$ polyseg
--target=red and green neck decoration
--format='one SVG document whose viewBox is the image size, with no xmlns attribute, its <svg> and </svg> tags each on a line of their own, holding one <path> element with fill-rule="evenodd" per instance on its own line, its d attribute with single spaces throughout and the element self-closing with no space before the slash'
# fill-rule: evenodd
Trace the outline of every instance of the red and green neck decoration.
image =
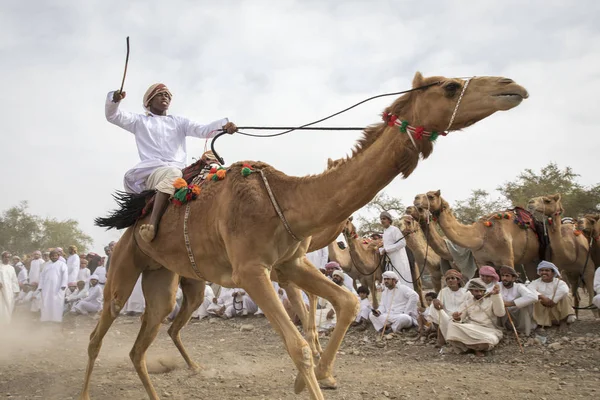
<svg viewBox="0 0 600 400">
<path fill-rule="evenodd" d="M 396 126 L 399 127 L 399 131 L 408 135 L 409 138 L 415 147 L 416 148 L 416 144 L 415 140 L 421 140 L 426 137 L 430 142 L 435 142 L 439 136 L 446 136 L 449 132 L 426 131 L 423 126 L 419 126 L 415 127 L 410 125 L 408 121 L 402 120 L 397 116 L 390 113 L 384 112 L 382 115 L 383 121 L 387 123 L 388 126 L 392 127 Z"/>
<path fill-rule="evenodd" d="M 180 206 L 190 201 L 195 200 L 200 193 L 201 189 L 199 185 L 193 184 L 189 184 L 182 178 L 177 178 L 173 184 L 176 190 L 171 201 L 175 204 Z"/>
</svg>

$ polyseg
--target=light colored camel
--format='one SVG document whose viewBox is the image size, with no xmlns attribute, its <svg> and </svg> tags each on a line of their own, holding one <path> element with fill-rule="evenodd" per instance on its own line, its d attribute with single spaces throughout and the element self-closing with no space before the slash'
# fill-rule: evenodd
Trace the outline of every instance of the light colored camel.
<svg viewBox="0 0 600 400">
<path fill-rule="evenodd" d="M 363 244 L 363 240 L 357 234 L 351 218 L 346 223 L 343 232 L 345 238 L 348 245 L 349 255 L 354 269 L 357 270 L 361 285 L 368 287 L 372 296 L 372 304 L 373 308 L 377 309 L 379 305 L 377 297 L 376 281 L 382 282 L 382 271 L 381 267 L 382 258 L 379 253 L 377 242 L 372 242 L 368 244 Z"/>
<path fill-rule="evenodd" d="M 407 245 L 414 254 L 417 265 L 423 268 L 423 264 L 427 268 L 432 278 L 432 282 L 435 290 L 438 294 L 441 289 L 441 257 L 432 250 L 428 244 L 425 235 L 422 230 L 419 223 L 410 215 L 405 215 L 400 218 L 398 225 L 399 228 L 406 239 Z"/>
<path fill-rule="evenodd" d="M 536 197 L 529 200 L 528 209 L 537 216 L 542 216 L 546 225 L 551 247 L 551 257 L 552 261 L 566 277 L 571 287 L 575 308 L 579 306 L 578 288 L 583 279 L 589 298 L 590 305 L 594 296 L 593 282 L 595 270 L 593 261 L 587 257 L 589 246 L 587 239 L 583 234 L 576 234 L 576 225 L 569 223 L 562 223 L 562 214 L 564 210 L 561 203 L 561 194 Z"/>
<path fill-rule="evenodd" d="M 429 191 L 424 195 L 430 211 L 448 239 L 457 245 L 471 250 L 475 258 L 480 265 L 509 266 L 513 268 L 517 265 L 524 264 L 528 277 L 536 277 L 535 269 L 539 259 L 539 244 L 536 234 L 529 229 L 523 229 L 513 222 L 514 215 L 510 212 L 506 212 L 508 219 L 504 218 L 497 219 L 495 213 L 470 225 L 461 224 L 456 218 L 449 206 L 448 202 L 441 197 L 441 191 Z"/>
<path fill-rule="evenodd" d="M 386 109 L 387 122 L 379 123 L 368 128 L 351 157 L 336 167 L 318 175 L 299 178 L 288 176 L 261 162 L 249 162 L 256 173 L 242 177 L 243 163 L 232 164 L 224 181 L 207 182 L 197 200 L 190 203 L 186 227 L 197 270 L 191 264 L 184 238 L 185 207 L 168 207 L 162 219 L 161 229 L 150 244 L 139 239 L 138 226 L 149 218 L 143 218 L 127 230 L 115 248 L 104 292 L 104 306 L 96 327 L 90 336 L 89 357 L 81 399 L 88 399 L 91 374 L 104 336 L 130 295 L 139 273 L 143 273 L 142 285 L 148 301 L 140 332 L 130 353 L 133 364 L 150 398 L 159 399 L 146 371 L 145 352 L 156 336 L 161 322 L 173 308 L 178 277 L 211 281 L 226 287 L 241 287 L 255 300 L 283 341 L 299 372 L 295 387 L 297 393 L 306 386 L 312 399 L 324 399 L 318 382 L 334 383 L 332 368 L 343 337 L 358 311 L 358 302 L 355 296 L 324 277 L 305 257 L 311 236 L 343 221 L 367 203 L 399 174 L 406 177 L 414 171 L 421 157 L 426 159 L 434 148 L 424 129 L 434 132 L 462 129 L 498 111 L 512 109 L 528 96 L 526 90 L 507 78 L 481 77 L 470 79 L 467 91 L 465 81 L 440 77 L 423 78 L 418 72 L 412 84 L 417 90 L 402 96 Z M 337 316 L 337 324 L 318 364 L 314 365 L 310 347 L 289 319 L 270 282 L 269 271 L 274 268 L 281 282 L 290 282 L 302 289 L 331 301 Z M 265 185 L 260 173 L 267 179 L 271 190 L 297 240 L 287 231 L 265 190 Z M 417 127 L 400 131 L 392 115 Z M 144 279 L 154 274 L 156 279 Z"/>
<path fill-rule="evenodd" d="M 587 214 L 582 217 L 578 219 L 577 229 L 582 231 L 586 237 L 588 242 L 591 246 L 590 256 L 594 264 L 594 268 L 600 266 L 600 214 Z"/>
</svg>

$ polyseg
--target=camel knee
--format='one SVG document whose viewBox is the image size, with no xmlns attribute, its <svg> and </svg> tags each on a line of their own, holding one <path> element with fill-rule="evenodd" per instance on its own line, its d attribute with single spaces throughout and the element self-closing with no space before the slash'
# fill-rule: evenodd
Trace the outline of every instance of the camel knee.
<svg viewBox="0 0 600 400">
<path fill-rule="evenodd" d="M 111 315 L 113 318 L 117 318 L 119 314 L 122 309 L 122 305 L 117 302 L 117 299 L 113 299 L 110 303 L 110 309 Z"/>
</svg>

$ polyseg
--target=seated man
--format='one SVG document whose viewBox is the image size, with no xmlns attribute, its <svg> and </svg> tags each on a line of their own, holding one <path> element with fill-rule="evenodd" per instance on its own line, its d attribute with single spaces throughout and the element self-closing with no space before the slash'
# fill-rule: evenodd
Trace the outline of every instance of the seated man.
<svg viewBox="0 0 600 400">
<path fill-rule="evenodd" d="M 121 111 L 118 104 L 125 98 L 126 92 L 114 91 L 108 93 L 105 106 L 105 114 L 108 121 L 134 134 L 141 162 L 125 174 L 124 183 L 127 192 L 140 193 L 146 190 L 157 190 L 149 223 L 141 225 L 139 233 L 142 239 L 149 242 L 153 240 L 158 229 L 160 219 L 167 207 L 169 199 L 175 192 L 173 185 L 176 179 L 182 177 L 182 170 L 185 166 L 187 156 L 186 151 L 186 137 L 211 138 L 219 131 L 224 130 L 231 134 L 237 130 L 236 126 L 225 118 L 213 122 L 207 125 L 202 125 L 182 117 L 168 115 L 167 112 L 173 95 L 164 84 L 153 84 L 146 92 L 143 98 L 143 105 L 147 112 L 143 114 L 137 114 Z"/>
<path fill-rule="evenodd" d="M 102 308 L 103 295 L 102 291 L 103 289 L 98 283 L 98 276 L 94 274 L 90 276 L 89 285 L 88 295 L 83 299 L 74 304 L 70 312 L 74 314 L 78 314 L 87 315 L 90 313 L 95 313 L 99 312 Z"/>
<path fill-rule="evenodd" d="M 599 310 L 600 308 L 600 267 L 598 267 L 595 272 L 594 279 L 594 290 L 596 294 L 596 295 L 593 299 L 593 303 Z"/>
<path fill-rule="evenodd" d="M 486 286 L 486 293 L 491 292 L 496 285 L 500 280 L 500 278 L 497 273 L 494 267 L 490 266 L 483 266 L 479 268 L 479 272 L 480 278 Z M 467 282 L 468 287 L 469 282 Z"/>
<path fill-rule="evenodd" d="M 344 275 L 348 276 L 341 270 L 335 270 L 332 274 L 332 278 L 333 282 L 340 286 L 344 287 L 354 294 L 357 295 L 356 291 L 352 285 L 352 280 L 349 276 L 350 280 L 351 281 L 347 282 Z"/>
<path fill-rule="evenodd" d="M 353 283 L 353 279 L 347 274 L 344 272 L 339 263 L 335 262 L 336 261 L 331 261 L 325 265 L 325 269 L 326 271 L 325 275 L 327 276 L 331 279 L 333 279 L 333 272 L 338 271 L 342 273 L 344 284 L 344 286 L 349 287 L 354 287 Z M 357 292 L 351 290 L 355 295 L 356 293 Z"/>
<path fill-rule="evenodd" d="M 77 302 L 87 297 L 88 291 L 86 287 L 88 283 L 82 280 L 77 282 L 75 287 L 72 286 L 72 283 L 69 283 L 68 289 L 65 292 L 65 305 L 64 312 L 70 311 L 73 305 Z"/>
<path fill-rule="evenodd" d="M 450 269 L 445 273 L 444 278 L 447 287 L 442 288 L 437 298 L 433 300 L 428 317 L 435 325 L 439 325 L 439 332 L 436 347 L 440 347 L 444 345 L 448 326 L 451 322 L 451 315 L 458 311 L 464 302 L 470 295 L 463 287 L 464 283 L 462 274 L 458 270 Z"/>
<path fill-rule="evenodd" d="M 407 286 L 398 284 L 399 278 L 395 272 L 387 271 L 382 274 L 385 288 L 382 293 L 379 308 L 373 311 L 368 317 L 377 331 L 387 333 L 396 332 L 401 329 L 410 328 L 417 325 L 417 315 L 418 317 L 417 305 L 419 298 L 418 294 Z"/>
<path fill-rule="evenodd" d="M 360 286 L 357 290 L 358 295 L 360 299 L 360 309 L 358 314 L 354 322 L 353 321 L 353 326 L 357 326 L 357 330 L 362 331 L 368 328 L 369 316 L 372 309 L 372 306 L 368 298 L 370 293 L 369 287 L 364 286 Z"/>
<path fill-rule="evenodd" d="M 233 298 L 232 294 L 235 289 L 231 288 L 221 287 L 219 291 L 217 296 L 212 299 L 212 303 L 207 307 L 208 314 L 218 316 L 224 318 L 228 318 L 225 314 L 225 310 L 230 307 L 233 303 Z"/>
<path fill-rule="evenodd" d="M 575 321 L 575 314 L 569 294 L 569 288 L 567 284 L 558 278 L 561 276 L 558 269 L 553 263 L 546 261 L 541 261 L 536 269 L 540 277 L 529 284 L 528 289 L 534 292 L 537 296 L 538 300 L 533 307 L 533 318 L 535 322 L 541 329 L 554 325 L 558 325 L 561 331 L 566 329 L 566 325 Z"/>
<path fill-rule="evenodd" d="M 505 315 L 505 310 L 504 303 L 499 294 L 501 289 L 496 284 L 490 293 L 486 294 L 487 286 L 481 278 L 475 278 L 470 281 L 467 287 L 472 296 L 467 299 L 461 306 L 459 310 L 452 315 L 453 321 L 448 325 L 446 339 L 452 346 L 460 351 L 464 352 L 470 349 L 475 351 L 475 356 L 484 356 L 486 351 L 490 350 L 497 344 L 503 335 L 501 330 L 496 327 L 495 322 L 497 318 Z"/>
<path fill-rule="evenodd" d="M 192 313 L 192 318 L 200 320 L 204 318 L 209 316 L 208 308 L 212 303 L 215 296 L 212 288 L 209 282 L 206 282 L 204 294 L 204 300 L 200 305 L 197 310 Z"/>
<path fill-rule="evenodd" d="M 500 271 L 502 282 L 500 286 L 500 293 L 503 299 L 505 307 L 508 312 L 504 317 L 499 318 L 499 325 L 509 330 L 513 330 L 508 317 L 510 315 L 517 331 L 522 332 L 527 336 L 531 333 L 532 327 L 532 319 L 533 305 L 537 300 L 537 295 L 526 287 L 524 284 L 516 283 L 518 275 L 513 268 L 506 266 L 501 266 Z"/>
<path fill-rule="evenodd" d="M 437 299 L 437 293 L 433 292 L 429 292 L 425 294 L 425 309 L 419 309 L 419 314 L 417 319 L 418 325 L 418 336 L 420 337 L 424 335 L 427 337 L 433 328 L 430 315 L 431 311 L 431 307 L 433 300 Z"/>
<path fill-rule="evenodd" d="M 233 299 L 232 303 L 227 307 L 225 311 L 225 315 L 227 318 L 231 318 L 234 316 L 243 316 L 252 315 L 258 311 L 258 307 L 256 304 L 244 290 L 240 288 L 235 288 L 231 294 Z"/>
</svg>

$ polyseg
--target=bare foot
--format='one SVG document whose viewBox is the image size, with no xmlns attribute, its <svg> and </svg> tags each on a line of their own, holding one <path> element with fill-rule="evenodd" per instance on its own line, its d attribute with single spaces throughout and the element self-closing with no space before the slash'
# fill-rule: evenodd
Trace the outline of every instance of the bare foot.
<svg viewBox="0 0 600 400">
<path fill-rule="evenodd" d="M 474 352 L 476 357 L 485 357 L 485 352 L 481 351 L 476 351 Z"/>
<path fill-rule="evenodd" d="M 139 233 L 143 240 L 149 243 L 154 239 L 155 235 L 155 229 L 153 225 L 148 224 L 144 224 L 140 226 Z"/>
</svg>

